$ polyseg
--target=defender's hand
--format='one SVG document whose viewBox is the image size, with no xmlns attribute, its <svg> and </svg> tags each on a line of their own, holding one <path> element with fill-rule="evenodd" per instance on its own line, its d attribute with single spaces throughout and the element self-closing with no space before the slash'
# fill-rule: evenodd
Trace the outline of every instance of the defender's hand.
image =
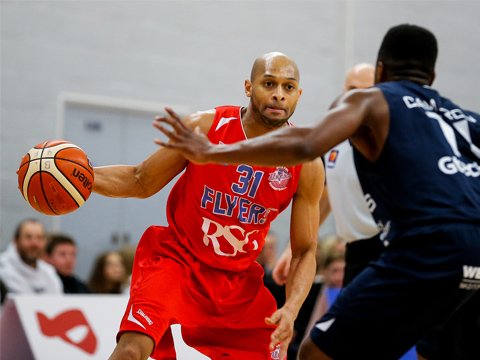
<svg viewBox="0 0 480 360">
<path fill-rule="evenodd" d="M 199 127 L 196 127 L 194 132 L 185 125 L 180 118 L 171 108 L 166 107 L 165 109 L 169 116 L 160 117 L 156 117 L 153 125 L 171 140 L 167 143 L 157 139 L 154 140 L 156 144 L 165 147 L 174 149 L 180 152 L 187 159 L 192 162 L 199 164 L 203 164 L 208 163 L 208 154 L 214 146 L 202 132 Z M 169 125 L 173 128 L 173 132 L 169 130 L 160 123 L 165 123 Z"/>
</svg>

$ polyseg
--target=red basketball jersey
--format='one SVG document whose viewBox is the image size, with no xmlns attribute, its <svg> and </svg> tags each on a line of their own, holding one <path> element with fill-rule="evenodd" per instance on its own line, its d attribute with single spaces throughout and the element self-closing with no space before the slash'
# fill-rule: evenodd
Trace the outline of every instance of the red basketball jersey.
<svg viewBox="0 0 480 360">
<path fill-rule="evenodd" d="M 179 241 L 203 263 L 216 268 L 234 271 L 245 270 L 257 258 L 264 244 L 264 239 L 272 222 L 289 204 L 297 188 L 302 165 L 291 167 L 264 167 L 260 166 L 219 164 L 197 165 L 189 162 L 185 171 L 172 190 L 167 203 L 167 214 L 169 225 L 176 234 Z M 246 139 L 241 119 L 241 107 L 226 106 L 216 108 L 216 116 L 207 137 L 213 144 L 230 144 Z"/>
</svg>

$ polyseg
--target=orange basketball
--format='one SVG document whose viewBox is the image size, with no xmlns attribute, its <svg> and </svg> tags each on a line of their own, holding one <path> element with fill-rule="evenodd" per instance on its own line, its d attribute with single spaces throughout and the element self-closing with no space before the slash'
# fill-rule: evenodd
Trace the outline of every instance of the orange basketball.
<svg viewBox="0 0 480 360">
<path fill-rule="evenodd" d="M 87 156 L 81 148 L 70 142 L 61 140 L 51 140 L 39 144 L 30 150 L 22 159 L 18 172 L 19 189 L 27 202 L 36 210 L 47 215 L 61 215 L 70 213 L 82 206 L 91 194 L 94 178 L 93 168 Z"/>
</svg>

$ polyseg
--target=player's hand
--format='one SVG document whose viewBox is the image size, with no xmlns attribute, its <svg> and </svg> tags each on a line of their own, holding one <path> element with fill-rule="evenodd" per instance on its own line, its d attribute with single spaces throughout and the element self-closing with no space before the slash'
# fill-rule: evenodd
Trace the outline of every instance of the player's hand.
<svg viewBox="0 0 480 360">
<path fill-rule="evenodd" d="M 273 352 L 275 348 L 280 342 L 280 348 L 279 359 L 283 359 L 286 357 L 289 344 L 292 338 L 293 334 L 294 323 L 295 317 L 292 312 L 284 307 L 279 309 L 269 318 L 265 318 L 266 325 L 273 325 L 277 326 L 277 327 L 271 336 L 271 341 L 269 345 L 269 349 Z"/>
<path fill-rule="evenodd" d="M 285 284 L 287 279 L 288 274 L 290 270 L 290 265 L 292 257 L 292 252 L 289 246 L 283 253 L 275 265 L 272 272 L 272 276 L 275 282 L 280 286 Z"/>
<path fill-rule="evenodd" d="M 187 159 L 192 162 L 199 164 L 203 164 L 208 163 L 207 154 L 214 146 L 202 132 L 199 127 L 196 127 L 194 132 L 185 125 L 180 118 L 171 108 L 166 107 L 165 109 L 169 116 L 162 116 L 156 117 L 153 125 L 171 140 L 167 143 L 158 139 L 154 140 L 156 144 L 165 147 L 174 149 L 180 152 Z M 169 125 L 173 128 L 172 132 L 160 123 L 165 123 Z"/>
</svg>

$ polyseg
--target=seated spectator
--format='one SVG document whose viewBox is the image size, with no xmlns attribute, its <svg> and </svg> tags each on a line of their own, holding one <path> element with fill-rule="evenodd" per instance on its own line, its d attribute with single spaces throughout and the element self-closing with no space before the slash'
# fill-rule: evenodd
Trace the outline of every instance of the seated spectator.
<svg viewBox="0 0 480 360">
<path fill-rule="evenodd" d="M 8 291 L 3 281 L 0 278 L 0 305 L 4 305 L 3 304 L 6 298 Z"/>
<path fill-rule="evenodd" d="M 44 253 L 46 244 L 46 238 L 45 229 L 42 223 L 35 219 L 28 219 L 21 222 L 17 227 L 14 236 L 14 240 L 0 256 L 0 273 L 1 279 L 9 293 L 24 294 L 62 294 L 63 290 L 62 283 L 53 266 L 52 266 L 41 259 Z"/>
<path fill-rule="evenodd" d="M 133 268 L 134 260 L 136 249 L 134 246 L 128 245 L 124 245 L 119 251 L 122 258 L 125 269 L 125 281 L 122 287 L 122 292 L 129 295 L 130 289 L 131 277 Z"/>
<path fill-rule="evenodd" d="M 122 287 L 125 281 L 125 267 L 121 255 L 116 251 L 111 251 L 99 255 L 94 265 L 92 273 L 88 284 L 90 289 L 93 293 L 106 294 L 122 294 Z"/>
<path fill-rule="evenodd" d="M 311 313 L 304 335 L 308 335 L 315 324 L 327 311 L 336 298 L 342 288 L 345 265 L 345 244 L 341 239 L 336 236 L 330 237 L 329 235 L 322 243 L 321 257 L 318 266 L 318 270 L 322 277 L 322 287 Z"/>
<path fill-rule="evenodd" d="M 59 234 L 53 234 L 48 237 L 48 242 L 44 259 L 55 268 L 57 273 L 62 281 L 63 285 L 64 294 L 72 294 L 91 293 L 87 286 L 74 275 L 75 268 L 77 263 L 77 248 L 73 239 L 67 235 Z"/>
<path fill-rule="evenodd" d="M 275 299 L 278 307 L 279 308 L 283 306 L 286 300 L 285 287 L 280 285 L 276 284 L 272 276 L 272 272 L 277 260 L 277 246 L 278 240 L 277 236 L 274 232 L 270 231 L 265 238 L 265 243 L 260 254 L 256 260 L 263 268 L 265 273 L 263 279 L 264 284 L 267 289 L 271 292 Z"/>
<path fill-rule="evenodd" d="M 294 324 L 294 330 L 291 342 L 288 349 L 287 355 L 287 359 L 296 359 L 299 347 L 302 340 L 314 306 L 323 284 L 322 281 L 323 276 L 320 274 L 319 267 L 322 251 L 322 238 L 317 242 L 316 259 L 317 266 L 316 270 L 316 274 L 311 288 L 304 302 L 301 307 Z"/>
</svg>

